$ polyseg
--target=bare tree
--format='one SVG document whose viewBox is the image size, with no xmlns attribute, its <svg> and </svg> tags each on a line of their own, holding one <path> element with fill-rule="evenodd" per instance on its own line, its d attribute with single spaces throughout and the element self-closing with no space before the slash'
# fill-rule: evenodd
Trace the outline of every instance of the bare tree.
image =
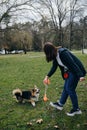
<svg viewBox="0 0 87 130">
<path fill-rule="evenodd" d="M 82 44 L 81 48 L 82 46 L 82 54 L 84 54 L 84 48 L 87 47 L 87 16 L 85 16 L 85 17 L 80 19 L 80 26 L 82 27 L 80 27 L 82 34 L 82 41 L 81 46 Z"/>
<path fill-rule="evenodd" d="M 16 22 L 17 20 L 17 16 L 20 17 L 20 16 L 24 16 L 24 11 L 28 11 L 26 12 L 31 11 L 32 11 L 31 8 L 32 6 L 33 8 L 34 0 L 20 0 L 22 1 L 14 0 L 2 0 L 0 3 L 0 23 L 4 21 L 3 20 L 9 17 L 12 18 L 16 18 Z M 28 15 L 27 17 L 29 18 Z"/>
<path fill-rule="evenodd" d="M 48 17 L 49 20 L 52 21 L 55 32 L 57 36 L 57 42 L 58 40 L 61 45 L 63 41 L 63 32 L 62 27 L 64 23 L 65 19 L 69 9 L 68 5 L 68 1 L 66 0 L 38 0 L 38 4 L 41 6 L 38 7 L 38 11 L 40 9 L 43 13 L 44 16 Z"/>
<path fill-rule="evenodd" d="M 83 14 L 84 8 L 84 3 L 83 5 L 81 0 L 70 0 L 70 47 L 69 45 L 70 50 L 71 50 L 73 43 L 73 37 L 74 39 L 73 34 L 74 30 L 73 29 L 73 24 L 75 20 L 80 19 L 78 18 L 82 16 L 83 17 L 84 12 Z"/>
</svg>

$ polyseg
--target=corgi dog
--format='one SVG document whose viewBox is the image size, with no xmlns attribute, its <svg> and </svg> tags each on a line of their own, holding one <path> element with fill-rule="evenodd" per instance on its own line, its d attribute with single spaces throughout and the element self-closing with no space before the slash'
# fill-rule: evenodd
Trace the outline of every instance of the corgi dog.
<svg viewBox="0 0 87 130">
<path fill-rule="evenodd" d="M 33 89 L 29 90 L 22 91 L 22 90 L 18 88 L 13 90 L 12 94 L 14 95 L 12 96 L 16 96 L 15 97 L 17 101 L 17 102 L 22 103 L 26 101 L 27 101 L 31 103 L 34 108 L 35 106 L 35 102 L 39 101 L 39 97 L 40 91 L 37 87 L 36 84 Z"/>
</svg>

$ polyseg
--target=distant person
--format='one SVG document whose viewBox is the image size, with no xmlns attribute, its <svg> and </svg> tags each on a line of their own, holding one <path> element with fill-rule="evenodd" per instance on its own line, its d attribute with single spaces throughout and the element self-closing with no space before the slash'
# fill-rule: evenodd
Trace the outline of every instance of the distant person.
<svg viewBox="0 0 87 130">
<path fill-rule="evenodd" d="M 45 77 L 43 81 L 45 83 L 47 83 L 47 81 L 54 73 L 57 69 L 58 66 L 60 68 L 63 79 L 65 80 L 64 87 L 60 100 L 56 102 L 55 103 L 51 102 L 50 103 L 51 106 L 58 109 L 58 110 L 62 110 L 63 109 L 63 105 L 65 104 L 68 97 L 69 95 L 72 103 L 72 108 L 70 112 L 66 114 L 69 116 L 74 116 L 76 114 L 81 114 L 82 112 L 79 107 L 78 104 L 78 99 L 75 89 L 76 91 L 76 89 L 78 82 L 78 81 L 82 81 L 85 80 L 84 76 L 86 75 L 86 71 L 80 60 L 67 49 L 66 48 L 58 47 L 54 46 L 52 43 L 48 42 L 46 44 L 45 42 L 44 49 L 44 54 L 45 52 L 47 62 L 48 62 L 52 61 L 53 63 L 52 67 L 49 72 Z"/>
</svg>

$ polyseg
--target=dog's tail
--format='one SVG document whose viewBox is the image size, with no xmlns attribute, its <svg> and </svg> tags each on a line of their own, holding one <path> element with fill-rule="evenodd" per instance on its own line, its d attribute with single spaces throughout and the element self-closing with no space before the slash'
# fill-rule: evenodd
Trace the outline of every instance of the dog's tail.
<svg viewBox="0 0 87 130">
<path fill-rule="evenodd" d="M 22 92 L 19 88 L 14 90 L 13 90 L 12 94 L 15 96 L 16 93 L 20 93 L 21 97 L 22 96 Z"/>
</svg>

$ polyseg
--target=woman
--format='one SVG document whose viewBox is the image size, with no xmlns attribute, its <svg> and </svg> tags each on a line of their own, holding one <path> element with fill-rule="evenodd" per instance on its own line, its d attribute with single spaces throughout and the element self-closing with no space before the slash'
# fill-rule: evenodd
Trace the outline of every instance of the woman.
<svg viewBox="0 0 87 130">
<path fill-rule="evenodd" d="M 69 113 L 66 114 L 69 116 L 74 116 L 76 114 L 80 114 L 82 113 L 78 105 L 78 98 L 75 90 L 77 86 L 79 80 L 82 81 L 85 79 L 84 77 L 86 74 L 85 68 L 84 67 L 79 59 L 69 51 L 65 48 L 59 47 L 55 47 L 52 43 L 48 42 L 44 45 L 44 54 L 45 52 L 47 62 L 48 62 L 52 61 L 53 63 L 52 67 L 49 72 L 45 77 L 44 81 L 42 82 L 47 83 L 48 79 L 53 75 L 57 68 L 58 67 L 60 68 L 63 79 L 65 80 L 64 87 L 60 100 L 54 103 L 52 101 L 50 104 L 51 106 L 58 109 L 58 110 L 62 110 L 63 109 L 63 105 L 65 104 L 68 97 L 69 95 L 72 103 L 72 105 L 73 107 Z"/>
</svg>

